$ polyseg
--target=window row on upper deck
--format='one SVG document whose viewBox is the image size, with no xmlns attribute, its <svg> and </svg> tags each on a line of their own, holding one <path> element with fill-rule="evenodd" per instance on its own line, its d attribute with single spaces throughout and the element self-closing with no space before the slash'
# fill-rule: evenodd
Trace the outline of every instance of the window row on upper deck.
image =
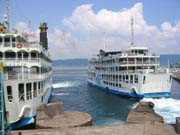
<svg viewBox="0 0 180 135">
<path fill-rule="evenodd" d="M 92 61 L 89 62 L 91 66 L 92 65 L 106 66 L 114 64 L 120 65 L 118 64 L 158 64 L 159 58 L 155 57 L 145 57 L 137 58 L 133 57 L 135 58 L 122 58 L 110 59 L 106 60 Z"/>
<path fill-rule="evenodd" d="M 20 36 L 7 35 L 5 36 L 0 36 L 0 46 L 4 45 L 4 47 L 10 47 L 10 46 L 14 47 L 17 45 L 14 43 L 18 42 L 22 42 L 25 43 L 26 41 L 26 39 Z"/>
</svg>

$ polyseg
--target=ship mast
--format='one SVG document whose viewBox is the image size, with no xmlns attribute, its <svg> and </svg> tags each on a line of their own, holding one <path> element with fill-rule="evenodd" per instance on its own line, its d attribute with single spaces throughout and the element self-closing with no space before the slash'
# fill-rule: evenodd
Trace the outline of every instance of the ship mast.
<svg viewBox="0 0 180 135">
<path fill-rule="evenodd" d="M 10 29 L 9 17 L 10 15 L 10 0 L 6 0 L 6 14 L 4 16 L 4 25 L 5 23 L 9 32 Z"/>
<path fill-rule="evenodd" d="M 131 15 L 131 46 L 134 46 L 134 31 L 133 26 L 134 22 L 133 21 L 133 17 Z"/>
</svg>

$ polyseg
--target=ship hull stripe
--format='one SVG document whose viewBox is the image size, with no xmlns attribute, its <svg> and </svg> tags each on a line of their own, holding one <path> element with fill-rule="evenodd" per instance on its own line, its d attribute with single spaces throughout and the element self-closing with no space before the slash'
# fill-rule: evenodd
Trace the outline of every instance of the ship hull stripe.
<svg viewBox="0 0 180 135">
<path fill-rule="evenodd" d="M 31 117 L 26 117 L 22 119 L 17 122 L 13 123 L 11 123 L 6 127 L 6 131 L 8 131 L 21 128 L 25 126 L 27 126 L 33 123 L 34 123 L 35 119 L 36 119 L 36 115 L 35 115 Z"/>
<path fill-rule="evenodd" d="M 164 92 L 150 93 L 138 94 L 134 93 L 130 93 L 122 91 L 118 91 L 111 88 L 108 88 L 108 89 L 102 86 L 95 84 L 93 86 L 93 83 L 88 81 L 88 84 L 102 90 L 109 92 L 113 94 L 120 95 L 128 97 L 140 99 L 145 98 L 155 98 L 166 97 L 170 97 L 170 92 Z"/>
</svg>

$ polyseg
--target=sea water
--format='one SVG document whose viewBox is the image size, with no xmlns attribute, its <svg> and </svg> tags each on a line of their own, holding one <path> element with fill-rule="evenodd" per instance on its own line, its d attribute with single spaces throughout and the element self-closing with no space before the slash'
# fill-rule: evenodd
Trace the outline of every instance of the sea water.
<svg viewBox="0 0 180 135">
<path fill-rule="evenodd" d="M 53 91 L 49 101 L 52 102 L 62 101 L 64 105 L 64 109 L 67 110 L 74 110 L 79 111 L 86 112 L 92 115 L 93 119 L 93 124 L 96 125 L 113 125 L 120 124 L 124 123 L 124 122 L 129 111 L 134 105 L 137 101 L 133 99 L 130 99 L 114 95 L 97 89 L 93 87 L 87 85 L 87 70 L 79 70 L 76 68 L 71 68 L 73 69 L 60 70 L 53 72 Z"/>
</svg>

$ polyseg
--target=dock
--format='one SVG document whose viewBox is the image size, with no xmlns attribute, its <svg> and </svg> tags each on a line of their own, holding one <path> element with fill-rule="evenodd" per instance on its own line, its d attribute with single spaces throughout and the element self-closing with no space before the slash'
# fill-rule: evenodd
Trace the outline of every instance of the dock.
<svg viewBox="0 0 180 135">
<path fill-rule="evenodd" d="M 178 135 L 178 133 L 176 133 L 175 129 L 172 125 L 164 124 L 162 116 L 161 116 L 154 112 L 153 106 L 154 107 L 153 103 L 149 102 L 140 102 L 138 106 L 130 111 L 126 120 L 126 123 L 121 125 L 107 126 L 91 126 L 92 118 L 89 114 L 83 113 L 77 113 L 75 112 L 76 115 L 72 116 L 69 117 L 62 109 L 62 103 L 53 103 L 49 105 L 40 107 L 38 111 L 37 120 L 36 124 L 37 128 L 32 130 L 20 130 L 12 131 L 11 134 L 14 135 L 52 135 L 56 134 L 57 135 Z M 180 125 L 178 122 L 177 126 L 179 127 Z M 73 112 L 68 112 L 71 113 Z M 84 124 L 79 124 L 82 123 Z"/>
</svg>

